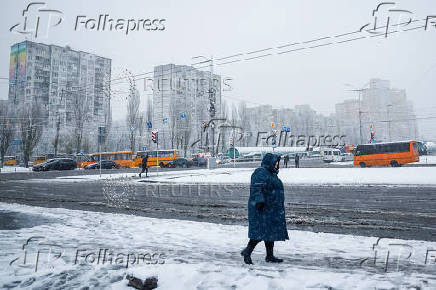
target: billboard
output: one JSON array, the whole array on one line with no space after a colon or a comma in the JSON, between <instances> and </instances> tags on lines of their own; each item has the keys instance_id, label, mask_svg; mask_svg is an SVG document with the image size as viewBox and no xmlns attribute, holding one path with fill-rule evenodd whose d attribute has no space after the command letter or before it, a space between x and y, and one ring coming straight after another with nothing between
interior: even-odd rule
<instances>
[{"instance_id":1,"label":"billboard","mask_svg":"<svg viewBox=\"0 0 436 290\"><path fill-rule=\"evenodd\" d=\"M10 56L9 79L9 98L13 98L16 102L17 94L22 93L20 94L24 95L24 89L22 92L18 92L19 88L24 88L26 79L26 57L27 51L26 42L22 42L14 45L11 48Z\"/></svg>"}]
</instances>

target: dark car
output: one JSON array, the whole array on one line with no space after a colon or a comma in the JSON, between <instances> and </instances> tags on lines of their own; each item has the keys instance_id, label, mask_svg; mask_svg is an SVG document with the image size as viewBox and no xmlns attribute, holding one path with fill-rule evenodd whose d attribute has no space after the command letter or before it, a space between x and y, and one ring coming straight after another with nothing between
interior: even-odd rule
<instances>
[{"instance_id":1,"label":"dark car","mask_svg":"<svg viewBox=\"0 0 436 290\"><path fill-rule=\"evenodd\" d=\"M101 169L119 169L120 167L120 165L115 162L111 160L102 160L101 163ZM98 162L87 165L87 166L84 167L84 169L99 169L100 167L100 163Z\"/></svg>"},{"instance_id":2,"label":"dark car","mask_svg":"<svg viewBox=\"0 0 436 290\"><path fill-rule=\"evenodd\" d=\"M205 158L201 157L196 157L192 159L192 165L195 166L202 167L206 167L207 165L207 160Z\"/></svg>"},{"instance_id":3,"label":"dark car","mask_svg":"<svg viewBox=\"0 0 436 290\"><path fill-rule=\"evenodd\" d=\"M40 171L59 170L72 170L76 168L77 166L76 162L72 159L68 158L59 158L55 159L50 159L45 162L33 166L32 170L35 171Z\"/></svg>"},{"instance_id":4,"label":"dark car","mask_svg":"<svg viewBox=\"0 0 436 290\"><path fill-rule=\"evenodd\" d=\"M167 163L165 167L175 168L177 167L188 168L192 166L192 162L185 158L176 158L174 161Z\"/></svg>"}]
</instances>

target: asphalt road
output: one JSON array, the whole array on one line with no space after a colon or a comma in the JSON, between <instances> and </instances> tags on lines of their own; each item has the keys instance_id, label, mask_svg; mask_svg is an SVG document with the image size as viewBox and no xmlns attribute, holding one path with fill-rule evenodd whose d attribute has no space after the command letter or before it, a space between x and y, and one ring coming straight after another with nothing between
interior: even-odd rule
<instances>
[{"instance_id":1,"label":"asphalt road","mask_svg":"<svg viewBox=\"0 0 436 290\"><path fill-rule=\"evenodd\" d=\"M46 207L58 207L94 211L123 213L162 218L172 218L232 224L247 224L247 211L248 185L237 184L183 185L159 184L149 183L146 178L137 183L129 182L131 178L123 178L116 180L88 181L80 181L80 175L93 173L98 175L98 171L77 171L57 172L14 173L0 174L0 202L18 203ZM317 186L286 186L286 216L289 229L293 229L372 236L436 241L436 187L374 186ZM77 175L78 180L47 182L56 177ZM138 168L118 171L103 171L103 173L114 172L137 172ZM6 221L0 221L1 226L9 223Z\"/></svg>"}]
</instances>

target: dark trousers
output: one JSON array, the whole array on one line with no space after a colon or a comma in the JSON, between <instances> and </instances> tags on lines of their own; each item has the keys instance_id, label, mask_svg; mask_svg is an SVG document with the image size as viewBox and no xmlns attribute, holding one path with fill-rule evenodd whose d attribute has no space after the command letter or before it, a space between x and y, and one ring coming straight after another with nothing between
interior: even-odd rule
<instances>
[{"instance_id":1,"label":"dark trousers","mask_svg":"<svg viewBox=\"0 0 436 290\"><path fill-rule=\"evenodd\" d=\"M296 161L295 163L295 167L297 168L301 167L299 165L299 161Z\"/></svg>"},{"instance_id":2,"label":"dark trousers","mask_svg":"<svg viewBox=\"0 0 436 290\"><path fill-rule=\"evenodd\" d=\"M142 170L139 174L140 178L141 176L141 174L145 172L146 172L146 178L148 175L148 167L142 167Z\"/></svg>"},{"instance_id":3,"label":"dark trousers","mask_svg":"<svg viewBox=\"0 0 436 290\"><path fill-rule=\"evenodd\" d=\"M274 241L264 241L265 246L268 257L269 256L273 254ZM251 255L251 253L259 242L262 242L259 240L250 239L248 243L249 254L250 253Z\"/></svg>"},{"instance_id":4,"label":"dark trousers","mask_svg":"<svg viewBox=\"0 0 436 290\"><path fill-rule=\"evenodd\" d=\"M286 161L284 161L285 168L287 168L288 162Z\"/></svg>"}]
</instances>

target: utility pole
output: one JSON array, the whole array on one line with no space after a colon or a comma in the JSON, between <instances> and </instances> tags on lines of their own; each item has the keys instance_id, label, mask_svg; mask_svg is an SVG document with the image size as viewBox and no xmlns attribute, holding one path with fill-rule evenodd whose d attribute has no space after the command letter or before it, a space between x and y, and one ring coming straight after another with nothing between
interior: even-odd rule
<instances>
[{"instance_id":1,"label":"utility pole","mask_svg":"<svg viewBox=\"0 0 436 290\"><path fill-rule=\"evenodd\" d=\"M390 111L390 107L394 106L392 104L388 104L387 107L387 115L388 131L388 141L391 142L391 128Z\"/></svg>"},{"instance_id":2,"label":"utility pole","mask_svg":"<svg viewBox=\"0 0 436 290\"><path fill-rule=\"evenodd\" d=\"M236 166L235 162L236 162L235 160L236 156L235 158L236 153L235 134L235 127L233 127L233 134L232 138L233 148L233 168L237 167Z\"/></svg>"},{"instance_id":3,"label":"utility pole","mask_svg":"<svg viewBox=\"0 0 436 290\"><path fill-rule=\"evenodd\" d=\"M362 143L362 116L361 118L363 111L362 113L361 104L361 96L362 92L366 90L365 88L361 88L362 89L351 89L350 91L358 92L358 109L359 127L359 141L361 145ZM345 84L345 85L350 87L355 88L355 86L349 84ZM365 87L367 85L363 86Z\"/></svg>"},{"instance_id":4,"label":"utility pole","mask_svg":"<svg viewBox=\"0 0 436 290\"><path fill-rule=\"evenodd\" d=\"M213 72L214 68L213 59L213 55L209 58L201 55L199 56L193 57L192 59L202 58L205 60L197 63L192 64L194 65L199 64L209 63L210 74L209 83L209 88L208 92L209 96L209 112L210 118L211 120L215 118L216 106L216 91L214 87L213 80ZM211 125L212 143L212 156L215 156L215 128L214 123L212 127ZM221 100L220 102L220 107L221 105Z\"/></svg>"},{"instance_id":5,"label":"utility pole","mask_svg":"<svg viewBox=\"0 0 436 290\"><path fill-rule=\"evenodd\" d=\"M360 89L359 92L358 104L359 110L359 139L361 145L362 143L362 130L361 113L362 115L361 106L361 93L363 89Z\"/></svg>"}]
</instances>

